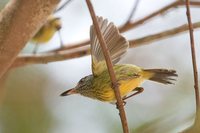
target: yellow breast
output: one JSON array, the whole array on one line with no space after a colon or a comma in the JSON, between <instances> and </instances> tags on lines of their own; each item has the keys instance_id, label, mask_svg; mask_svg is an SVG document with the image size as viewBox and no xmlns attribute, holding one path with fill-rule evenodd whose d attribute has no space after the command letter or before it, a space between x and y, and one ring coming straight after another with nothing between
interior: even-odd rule
<instances>
[{"instance_id":1,"label":"yellow breast","mask_svg":"<svg viewBox=\"0 0 200 133\"><path fill-rule=\"evenodd\" d=\"M145 80L142 78L134 78L136 79L128 80L124 80L119 82L120 86L119 86L121 97L124 97L134 90L136 87L140 86L140 84ZM105 89L101 89L104 90L108 90L103 92L105 93L102 96L101 94L101 99L99 100L104 101L111 102L116 101L115 95L113 89L110 87Z\"/></svg>"}]
</instances>

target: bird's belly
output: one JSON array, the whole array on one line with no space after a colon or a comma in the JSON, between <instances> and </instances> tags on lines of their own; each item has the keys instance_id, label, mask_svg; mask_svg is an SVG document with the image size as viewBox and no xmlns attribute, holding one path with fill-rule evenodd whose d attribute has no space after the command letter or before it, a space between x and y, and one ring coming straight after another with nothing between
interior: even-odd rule
<instances>
[{"instance_id":1,"label":"bird's belly","mask_svg":"<svg viewBox=\"0 0 200 133\"><path fill-rule=\"evenodd\" d=\"M133 91L136 87L140 86L140 85L144 80L142 78L139 78L130 80L126 81L122 81L118 83L120 83L120 92L122 97L126 96L129 92Z\"/></svg>"},{"instance_id":2,"label":"bird's belly","mask_svg":"<svg viewBox=\"0 0 200 133\"><path fill-rule=\"evenodd\" d=\"M137 79L127 80L119 81L119 87L121 95L121 97L125 97L126 95L132 91L137 87L141 85L140 84L145 80L141 78L135 78ZM103 88L102 91L104 94L102 95L101 96L99 100L103 101L110 102L116 101L115 94L114 95L114 90L110 87L108 88Z\"/></svg>"}]
</instances>

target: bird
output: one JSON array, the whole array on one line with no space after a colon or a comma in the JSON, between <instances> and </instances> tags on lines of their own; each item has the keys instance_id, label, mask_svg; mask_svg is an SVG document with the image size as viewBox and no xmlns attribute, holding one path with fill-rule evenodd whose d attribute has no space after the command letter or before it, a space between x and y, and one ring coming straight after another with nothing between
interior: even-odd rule
<instances>
[{"instance_id":1,"label":"bird","mask_svg":"<svg viewBox=\"0 0 200 133\"><path fill-rule=\"evenodd\" d=\"M159 69L144 69L138 66L131 64L117 64L121 58L125 55L129 46L128 40L120 34L118 28L111 22L109 23L107 19L103 19L102 17L97 17L98 24L100 28L102 34L105 40L108 50L110 53L110 57L113 64L113 68L115 73L119 88L122 99L126 99L129 97L130 93L135 91L134 95L143 91L143 89L140 85L147 80L153 81L164 84L173 84L174 77L178 76L175 70L158 68ZM61 96L68 96L74 94L79 94L86 97L104 102L108 102L111 103L116 102L116 99L108 71L103 53L95 30L94 25L93 24L90 28L91 55L92 65L92 74L84 77L79 81L75 87L66 91L61 94Z\"/></svg>"},{"instance_id":2,"label":"bird","mask_svg":"<svg viewBox=\"0 0 200 133\"><path fill-rule=\"evenodd\" d=\"M55 17L54 15L50 15L47 19L46 23L45 23L33 37L31 40L31 41L35 43L35 47L33 51L34 54L36 54L38 47L39 44L44 44L48 42L54 35L58 30L58 32L60 40L61 48L63 45L63 44L60 33L60 30L62 27L61 21L59 17Z\"/></svg>"}]
</instances>

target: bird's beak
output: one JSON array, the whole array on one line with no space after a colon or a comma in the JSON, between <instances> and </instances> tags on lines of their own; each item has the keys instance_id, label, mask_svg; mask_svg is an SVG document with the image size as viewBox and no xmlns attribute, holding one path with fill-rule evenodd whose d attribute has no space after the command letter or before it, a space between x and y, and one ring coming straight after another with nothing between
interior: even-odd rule
<instances>
[{"instance_id":1,"label":"bird's beak","mask_svg":"<svg viewBox=\"0 0 200 133\"><path fill-rule=\"evenodd\" d=\"M59 31L62 27L61 23L58 22L55 26L56 30Z\"/></svg>"},{"instance_id":2,"label":"bird's beak","mask_svg":"<svg viewBox=\"0 0 200 133\"><path fill-rule=\"evenodd\" d=\"M73 94L77 94L76 90L77 89L73 88L71 89L70 89L62 93L60 96L67 96Z\"/></svg>"},{"instance_id":3,"label":"bird's beak","mask_svg":"<svg viewBox=\"0 0 200 133\"><path fill-rule=\"evenodd\" d=\"M58 18L54 18L53 20L55 23L55 27L58 31L59 30L63 27L62 26L60 18L56 17Z\"/></svg>"},{"instance_id":4,"label":"bird's beak","mask_svg":"<svg viewBox=\"0 0 200 133\"><path fill-rule=\"evenodd\" d=\"M63 27L59 24L57 26L56 24L56 29L59 30Z\"/></svg>"}]
</instances>

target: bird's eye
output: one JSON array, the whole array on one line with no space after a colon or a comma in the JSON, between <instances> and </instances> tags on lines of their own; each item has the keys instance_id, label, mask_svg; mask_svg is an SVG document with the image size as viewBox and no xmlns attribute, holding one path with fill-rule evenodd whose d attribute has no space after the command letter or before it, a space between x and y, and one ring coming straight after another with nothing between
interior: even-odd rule
<instances>
[{"instance_id":1,"label":"bird's eye","mask_svg":"<svg viewBox=\"0 0 200 133\"><path fill-rule=\"evenodd\" d=\"M82 79L79 81L80 83L84 82L84 79Z\"/></svg>"}]
</instances>

